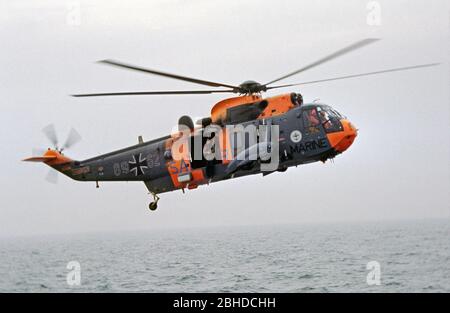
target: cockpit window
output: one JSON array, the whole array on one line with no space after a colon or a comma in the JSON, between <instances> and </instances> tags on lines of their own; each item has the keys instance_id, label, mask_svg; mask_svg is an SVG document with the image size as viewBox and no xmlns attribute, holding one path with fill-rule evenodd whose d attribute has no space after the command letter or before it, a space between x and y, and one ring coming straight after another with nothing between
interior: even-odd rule
<instances>
[{"instance_id":1,"label":"cockpit window","mask_svg":"<svg viewBox=\"0 0 450 313\"><path fill-rule=\"evenodd\" d=\"M340 120L342 117L339 113L328 107L317 107L317 110L321 125L322 125L327 133L335 132L340 131L342 130L342 126L340 122Z\"/></svg>"},{"instance_id":2,"label":"cockpit window","mask_svg":"<svg viewBox=\"0 0 450 313\"><path fill-rule=\"evenodd\" d=\"M338 117L342 119L343 119L346 117L344 116L337 111L331 108L327 108L332 112Z\"/></svg>"},{"instance_id":3,"label":"cockpit window","mask_svg":"<svg viewBox=\"0 0 450 313\"><path fill-rule=\"evenodd\" d=\"M319 129L320 121L317 112L315 108L311 108L313 109L308 109L303 111L303 122L305 126L307 134L312 134L316 133L320 131Z\"/></svg>"}]
</instances>

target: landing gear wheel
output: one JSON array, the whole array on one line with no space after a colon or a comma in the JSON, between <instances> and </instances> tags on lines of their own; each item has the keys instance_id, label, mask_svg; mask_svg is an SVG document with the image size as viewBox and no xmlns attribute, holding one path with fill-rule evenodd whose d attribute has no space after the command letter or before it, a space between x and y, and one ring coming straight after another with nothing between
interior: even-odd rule
<instances>
[{"instance_id":1,"label":"landing gear wheel","mask_svg":"<svg viewBox=\"0 0 450 313\"><path fill-rule=\"evenodd\" d=\"M149 204L149 208L151 211L155 211L157 208L157 202L152 202Z\"/></svg>"},{"instance_id":2,"label":"landing gear wheel","mask_svg":"<svg viewBox=\"0 0 450 313\"><path fill-rule=\"evenodd\" d=\"M153 198L154 201L149 204L149 208L151 211L155 211L157 209L157 205L159 200L159 198L156 193L152 192L149 192L152 194Z\"/></svg>"}]
</instances>

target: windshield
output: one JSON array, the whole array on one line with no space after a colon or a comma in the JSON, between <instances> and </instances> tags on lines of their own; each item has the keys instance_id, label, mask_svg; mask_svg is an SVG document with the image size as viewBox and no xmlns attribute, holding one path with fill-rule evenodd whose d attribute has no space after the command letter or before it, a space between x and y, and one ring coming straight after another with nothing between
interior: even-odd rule
<instances>
[{"instance_id":1,"label":"windshield","mask_svg":"<svg viewBox=\"0 0 450 313\"><path fill-rule=\"evenodd\" d=\"M321 125L322 125L327 133L340 131L342 130L342 126L339 120L343 118L342 117L338 112L327 106L317 106L317 111Z\"/></svg>"}]
</instances>

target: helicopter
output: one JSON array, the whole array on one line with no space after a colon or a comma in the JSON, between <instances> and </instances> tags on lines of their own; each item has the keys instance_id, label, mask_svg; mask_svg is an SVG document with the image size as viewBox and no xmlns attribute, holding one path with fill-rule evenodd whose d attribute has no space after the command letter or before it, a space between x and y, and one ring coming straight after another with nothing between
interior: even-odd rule
<instances>
[{"instance_id":1,"label":"helicopter","mask_svg":"<svg viewBox=\"0 0 450 313\"><path fill-rule=\"evenodd\" d=\"M304 82L279 85L273 84L380 40L375 38L368 38L356 42L299 69L263 84L251 80L235 85L204 80L149 69L111 60L101 60L100 63L121 68L216 88L203 90L142 91L77 94L71 96L78 97L125 96L142 95L182 95L224 93L234 93L238 96L221 100L212 107L210 116L194 121L188 116L179 117L177 130L168 135L148 141L139 136L137 144L84 160L73 160L64 154L64 150L79 141L81 137L76 131L72 130L65 144L59 148L55 129L51 124L43 130L54 146L48 149L41 155L28 158L22 161L42 162L74 180L95 182L98 189L100 181L143 181L153 198L149 205L150 210L157 210L159 194L177 190L196 189L198 186L249 175L260 174L264 176L277 172L284 172L290 167L319 161L325 162L341 154L351 146L358 134L357 128L343 115L331 106L318 102L304 103L302 94L293 92L265 98L261 94L270 90L379 74L434 66L439 63L434 63L402 67ZM238 125L240 131L235 131Z\"/></svg>"}]
</instances>

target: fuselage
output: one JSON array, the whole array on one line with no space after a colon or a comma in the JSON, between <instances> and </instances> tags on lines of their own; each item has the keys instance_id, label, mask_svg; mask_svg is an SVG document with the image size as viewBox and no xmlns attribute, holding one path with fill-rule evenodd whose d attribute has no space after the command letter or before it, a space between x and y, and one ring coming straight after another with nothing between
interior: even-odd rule
<instances>
[{"instance_id":1,"label":"fuselage","mask_svg":"<svg viewBox=\"0 0 450 313\"><path fill-rule=\"evenodd\" d=\"M262 125L277 126L278 131L276 143L278 156L276 168L266 171L261 171L261 164L267 162L258 158L253 160L235 161L236 155L226 158L209 160L202 154L201 158L194 158L194 146L199 143L203 151L210 138L203 133L204 125L191 130L186 136L182 137L178 134L173 134L81 161L75 161L64 157L54 150L47 151L47 155L57 155L56 159L46 163L73 179L81 181L143 181L151 192L156 194L185 188L192 189L201 185L232 178L260 173L266 175L276 171L285 171L288 167L319 161L323 162L343 152L350 146L357 135L357 130L348 120L328 105L314 103L308 104L298 103L273 114L267 114L267 107L273 111L267 103L259 112L253 113L250 107L242 107L241 112L234 106L226 108L227 114L219 113L214 121L214 114L211 124L225 131L231 126L239 125L245 128L249 126L258 128ZM218 140L215 149L219 149L225 155L236 147L230 147L228 140ZM179 140L187 141L183 152L179 150ZM266 100L260 99L255 104L255 108L261 108L260 102ZM200 136L204 138L196 141L194 136ZM263 140L257 137L258 144Z\"/></svg>"}]
</instances>

